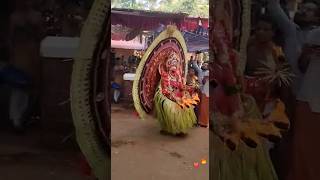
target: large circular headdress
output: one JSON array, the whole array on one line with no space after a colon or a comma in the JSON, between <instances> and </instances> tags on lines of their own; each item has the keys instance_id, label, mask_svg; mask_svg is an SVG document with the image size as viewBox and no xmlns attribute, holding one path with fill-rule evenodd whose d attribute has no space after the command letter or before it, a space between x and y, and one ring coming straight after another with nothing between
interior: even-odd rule
<instances>
[{"instance_id":1,"label":"large circular headdress","mask_svg":"<svg viewBox=\"0 0 320 180\"><path fill-rule=\"evenodd\" d=\"M165 56L166 52L174 52L178 57L179 63L183 68L183 76L186 76L188 66L188 62L185 57L185 55L187 52L187 47L184 39L182 35L175 26L169 25L166 30L161 33L153 42L149 47L143 57L136 71L135 80L134 80L132 93L135 107L139 114L141 118L147 118L149 114L153 112L154 97L159 84L160 79L160 75L158 71L159 64L163 61L163 56Z\"/></svg>"},{"instance_id":2,"label":"large circular headdress","mask_svg":"<svg viewBox=\"0 0 320 180\"><path fill-rule=\"evenodd\" d=\"M109 54L110 42L110 1L102 0L95 0L89 15L82 31L79 51L74 62L72 75L71 94L71 107L73 119L76 131L77 140L80 147L95 175L100 180L105 180L110 174L110 154L111 150L110 141L110 110L109 97L109 70L110 58Z\"/></svg>"}]
</instances>

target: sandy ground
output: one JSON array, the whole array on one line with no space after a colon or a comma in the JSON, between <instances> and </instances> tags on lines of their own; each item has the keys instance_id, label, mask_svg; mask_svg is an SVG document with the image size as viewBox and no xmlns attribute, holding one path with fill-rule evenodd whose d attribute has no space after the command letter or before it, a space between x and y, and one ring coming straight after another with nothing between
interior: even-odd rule
<instances>
[{"instance_id":1,"label":"sandy ground","mask_svg":"<svg viewBox=\"0 0 320 180\"><path fill-rule=\"evenodd\" d=\"M28 131L26 135L16 135L9 129L1 127L0 132L0 179L3 180L90 180L90 178L81 173L81 167L79 166L80 158L80 152L73 138L63 144L62 140L72 131L72 125L68 124L62 124L58 126L48 128L40 127L34 127Z\"/></svg>"},{"instance_id":2,"label":"sandy ground","mask_svg":"<svg viewBox=\"0 0 320 180\"><path fill-rule=\"evenodd\" d=\"M152 121L142 121L135 115L132 107L126 107L124 108L118 105L113 105L112 110L112 176L111 174L112 180L198 180L204 180L209 179L209 166L208 162L209 146L209 133L207 128L195 128L191 130L188 136L184 137L177 137L165 136L160 134L158 124L156 120ZM207 164L201 165L197 168L194 167L194 162L200 162L202 158L207 160Z\"/></svg>"}]
</instances>

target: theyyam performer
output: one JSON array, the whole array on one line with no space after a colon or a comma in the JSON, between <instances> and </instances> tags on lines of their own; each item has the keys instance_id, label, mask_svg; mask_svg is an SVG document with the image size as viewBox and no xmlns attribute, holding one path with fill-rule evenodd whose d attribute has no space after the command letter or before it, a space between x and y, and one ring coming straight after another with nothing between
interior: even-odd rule
<instances>
[{"instance_id":1,"label":"theyyam performer","mask_svg":"<svg viewBox=\"0 0 320 180\"><path fill-rule=\"evenodd\" d=\"M289 127L289 122L285 112L285 108L279 99L277 103L267 119L265 119L253 96L245 92L244 69L246 62L246 57L247 41L250 34L250 18L251 0L245 0L241 1L233 0L217 0L213 2L214 10L210 16L212 21L210 34L211 38L210 45L212 52L210 71L210 97L210 110L211 114L210 121L210 161L213 165L210 168L210 173L214 179L221 180L278 180L278 178L272 164L266 144L268 141L275 142L282 138L281 131L286 131ZM285 76L285 80L290 79L291 76L281 73L278 78L278 73L274 73L271 78L280 81L284 80L280 78ZM241 32L240 38L233 35L236 31Z\"/></svg>"},{"instance_id":2,"label":"theyyam performer","mask_svg":"<svg viewBox=\"0 0 320 180\"><path fill-rule=\"evenodd\" d=\"M187 52L186 44L182 35L178 30L176 26L169 25L166 30L161 33L153 42L146 51L137 69L133 86L133 96L135 108L142 119L148 119L151 117L155 117L159 122L161 128L161 132L168 134L176 135L187 134L188 130L193 127L196 122L196 116L194 112L194 106L200 101L196 90L194 87L186 85L186 78L188 67L188 62L185 56Z\"/></svg>"}]
</instances>

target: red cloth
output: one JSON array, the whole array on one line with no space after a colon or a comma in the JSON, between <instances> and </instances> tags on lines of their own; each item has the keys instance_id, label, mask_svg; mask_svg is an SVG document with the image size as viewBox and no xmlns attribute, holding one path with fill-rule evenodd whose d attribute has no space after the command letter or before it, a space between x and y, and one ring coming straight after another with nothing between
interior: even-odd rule
<instances>
[{"instance_id":1,"label":"red cloth","mask_svg":"<svg viewBox=\"0 0 320 180\"><path fill-rule=\"evenodd\" d=\"M245 76L244 80L245 82L245 93L251 95L256 101L256 102L261 110L262 111L264 110L265 106L268 102L273 101L276 97L273 91L273 87L270 86L266 81L261 78L257 77Z\"/></svg>"},{"instance_id":2,"label":"red cloth","mask_svg":"<svg viewBox=\"0 0 320 180\"><path fill-rule=\"evenodd\" d=\"M111 35L112 39L112 40L116 40L120 41L121 40L125 40L126 38L126 34L124 33L112 33L112 37Z\"/></svg>"},{"instance_id":3,"label":"red cloth","mask_svg":"<svg viewBox=\"0 0 320 180\"><path fill-rule=\"evenodd\" d=\"M91 168L88 163L84 156L81 156L81 159L79 165L80 163L80 167L81 173L85 176L90 176L92 175Z\"/></svg>"},{"instance_id":4,"label":"red cloth","mask_svg":"<svg viewBox=\"0 0 320 180\"><path fill-rule=\"evenodd\" d=\"M252 95L255 99L264 100L267 98L267 90L269 87L269 85L264 81L260 78L256 77L253 77L245 76L245 83L246 87L245 89L247 94L248 94Z\"/></svg>"},{"instance_id":5,"label":"red cloth","mask_svg":"<svg viewBox=\"0 0 320 180\"><path fill-rule=\"evenodd\" d=\"M284 180L318 180L320 176L320 168L319 164L320 160L320 145L317 141L317 137L320 135L319 131L320 123L320 113L313 113L310 108L308 104L304 102L298 101L295 107L295 112L293 120L293 135L290 140L290 147L288 147L289 152L281 152L285 155L289 155L288 159L283 159L289 161L288 168L288 176Z\"/></svg>"},{"instance_id":6,"label":"red cloth","mask_svg":"<svg viewBox=\"0 0 320 180\"><path fill-rule=\"evenodd\" d=\"M233 86L237 83L231 66L228 66L227 64L220 66L216 64L215 64L213 70L214 68L215 77L218 83L218 86L214 89L213 93L213 97L215 97L215 100L216 106L220 112L227 115L231 115L239 109L240 105L240 98L238 94L228 96L225 92L224 86Z\"/></svg>"},{"instance_id":7,"label":"red cloth","mask_svg":"<svg viewBox=\"0 0 320 180\"><path fill-rule=\"evenodd\" d=\"M203 126L208 126L209 124L209 96L208 98L205 94L201 93L201 98L199 112L199 124Z\"/></svg>"},{"instance_id":8,"label":"red cloth","mask_svg":"<svg viewBox=\"0 0 320 180\"><path fill-rule=\"evenodd\" d=\"M133 114L135 115L133 116L140 117L139 113L136 111L135 110Z\"/></svg>"}]
</instances>

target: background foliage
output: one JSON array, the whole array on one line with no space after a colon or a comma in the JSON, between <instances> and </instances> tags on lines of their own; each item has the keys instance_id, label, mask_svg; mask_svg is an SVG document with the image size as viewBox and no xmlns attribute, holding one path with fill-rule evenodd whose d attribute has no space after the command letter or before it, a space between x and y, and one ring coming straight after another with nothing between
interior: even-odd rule
<instances>
[{"instance_id":1,"label":"background foliage","mask_svg":"<svg viewBox=\"0 0 320 180\"><path fill-rule=\"evenodd\" d=\"M160 11L167 12L180 13L186 13L192 16L199 17L197 16L204 17L208 17L209 15L209 1L207 0L112 0L112 8L121 8L136 9L147 10Z\"/></svg>"}]
</instances>

